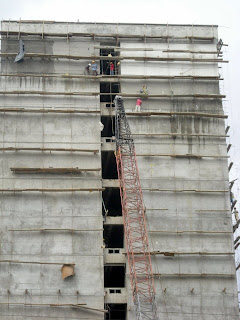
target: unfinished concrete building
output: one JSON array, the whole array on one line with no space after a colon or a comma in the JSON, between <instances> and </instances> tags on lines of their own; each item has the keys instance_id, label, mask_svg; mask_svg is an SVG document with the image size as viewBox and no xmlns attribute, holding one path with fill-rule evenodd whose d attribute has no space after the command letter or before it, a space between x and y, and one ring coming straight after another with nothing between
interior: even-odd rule
<instances>
[{"instance_id":1,"label":"unfinished concrete building","mask_svg":"<svg viewBox=\"0 0 240 320\"><path fill-rule=\"evenodd\" d=\"M224 63L216 26L131 24L79 23L27 21L2 21L1 30L0 119L1 147L0 228L0 319L88 319L131 320L136 319L128 268L121 203L115 156L115 111L113 101L117 93L122 96L135 144L146 214L159 320L228 320L239 319L230 205L225 120L222 105L223 96L219 91L219 64ZM21 39L24 46L24 59L14 63ZM135 112L136 100L140 96L142 101L141 112ZM98 75L85 68L97 62ZM145 84L148 91L139 93ZM115 66L110 70L110 62Z\"/></svg>"}]
</instances>

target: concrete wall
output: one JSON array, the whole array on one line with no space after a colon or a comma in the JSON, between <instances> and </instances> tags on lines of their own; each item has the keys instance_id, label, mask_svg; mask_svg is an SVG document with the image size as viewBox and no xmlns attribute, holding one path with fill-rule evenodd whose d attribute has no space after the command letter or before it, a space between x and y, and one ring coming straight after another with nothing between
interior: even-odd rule
<instances>
[{"instance_id":1,"label":"concrete wall","mask_svg":"<svg viewBox=\"0 0 240 320\"><path fill-rule=\"evenodd\" d=\"M104 299L103 266L101 192L71 192L70 189L87 188L102 188L101 171L82 173L78 175L52 174L15 174L9 169L13 167L42 168L69 168L92 169L101 168L101 153L61 152L19 151L15 152L1 152L1 189L69 189L69 192L20 192L1 193L1 241L1 260L13 260L35 262L55 262L60 264L35 264L1 263L0 274L1 279L0 294L1 304L9 301L10 305L0 305L0 319L30 319L34 318L57 319L103 319L103 313L94 311L64 307L55 308L43 306L35 307L12 305L10 303L51 304L69 304L84 303L88 307L103 309ZM1 147L14 147L56 148L100 150L101 145L99 123L100 118L99 114L22 113L1 113L0 123ZM27 90L53 92L99 92L99 81L84 81L56 78L16 77L0 77L0 90L9 91L18 90L23 91ZM96 97L84 96L76 97L49 95L1 95L1 107L16 107L37 109L46 108L54 109L99 110L100 104ZM1 68L2 73L35 74L82 74L87 61L46 60L38 59L25 59L24 63L16 64L12 60L2 59ZM93 47L96 43L90 40L70 43L57 39L40 41L36 38L25 41L26 51L34 53L91 55L94 51ZM25 232L9 231L9 229L38 229L41 228L100 230L88 232L54 231L42 232ZM17 38L2 39L2 52L17 52L19 47ZM63 263L75 263L75 277L61 280L61 268Z\"/></svg>"},{"instance_id":2,"label":"concrete wall","mask_svg":"<svg viewBox=\"0 0 240 320\"><path fill-rule=\"evenodd\" d=\"M226 142L223 136L225 132L224 119L209 117L183 116L152 116L130 115L135 107L135 98L125 97L124 102L135 143L149 231L150 249L155 251L180 253L172 257L157 255L152 257L155 280L159 319L173 320L218 319L222 320L239 319L232 237L232 225L229 200ZM135 319L128 268L126 272L126 288L122 288L121 294L111 294L104 286L103 264L118 264L127 263L123 250L115 257L102 248L103 231L81 232L15 232L8 229L61 228L80 229L103 229L101 192L43 192L2 192L0 206L1 227L0 240L1 260L8 260L75 263L75 278L61 280L61 265L5 263L0 263L0 303L86 303L88 307L104 309L104 303L128 303L128 320ZM1 61L1 72L16 75L0 77L0 91L72 92L99 92L101 79L64 79L62 75L83 74L85 65L91 60L91 56L100 54L96 47L102 42L111 44L116 40L102 37L88 38L70 37L68 42L66 38L24 35L26 53L89 55L89 60L81 60L26 58L22 64L14 64L13 59L4 57ZM20 113L0 113L0 148L13 147L75 148L84 149L113 150L115 145L103 141L99 127L100 113L62 114ZM158 39L120 38L121 56L156 57L180 57L206 59L217 59L217 54L168 53L163 50L216 51L217 26L185 26L105 24L46 23L43 28L45 33L77 33L118 34L175 37L175 40ZM1 189L50 188L59 189L117 187L118 181L102 181L100 170L79 175L60 175L14 174L9 168L16 167L32 167L101 168L101 153L19 151L15 152L1 151ZM148 84L149 94L171 94L173 98L143 98L142 111L189 112L202 112L223 115L222 105L220 99L175 98L175 94L219 94L219 83L215 81L186 80L120 79L121 93L137 94L144 84ZM8 107L92 110L100 111L100 96L49 95L31 94L1 94L0 108ZM121 75L161 75L218 76L218 63L137 61L121 60ZM103 319L103 313L69 308L31 307L15 305L0 305L0 319ZM2 52L13 53L18 52L18 41L16 36L2 37ZM42 23L34 22L20 24L20 32L43 32ZM2 30L19 31L19 22L2 22ZM119 217L107 217L105 224L119 224ZM151 48L152 51L130 51L123 48ZM60 75L56 78L34 77L35 74ZM188 37L209 37L214 39L189 41ZM101 113L111 115L102 102ZM199 159L190 159L187 155L203 156ZM145 136L153 133L170 135ZM184 134L172 137L173 133ZM19 75L33 73L27 77ZM176 155L186 155L177 159Z\"/></svg>"}]
</instances>

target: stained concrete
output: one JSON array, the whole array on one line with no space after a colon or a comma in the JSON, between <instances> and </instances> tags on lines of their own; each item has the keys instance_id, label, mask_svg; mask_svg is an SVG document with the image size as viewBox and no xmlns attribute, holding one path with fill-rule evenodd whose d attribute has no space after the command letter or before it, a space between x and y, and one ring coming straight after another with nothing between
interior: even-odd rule
<instances>
[{"instance_id":1,"label":"stained concrete","mask_svg":"<svg viewBox=\"0 0 240 320\"><path fill-rule=\"evenodd\" d=\"M189 136L193 134L225 135L224 119L190 116L138 116L129 114L128 119L134 138L149 232L150 250L165 252L178 252L172 257L158 255L152 256L159 319L178 320L216 319L225 320L239 319L232 235L232 225L229 199L226 142L224 137L204 136ZM61 265L47 264L38 265L34 264L0 263L0 303L40 303L67 304L86 303L88 307L104 309L104 303L128 303L127 320L135 319L128 267L126 271L126 285L119 294L104 287L104 264L115 265L127 264L125 249L121 249L119 254L108 254L108 248L104 248L102 230L105 224L122 224L122 217L102 217L102 198L100 192L77 192L45 193L37 192L7 193L0 193L0 211L1 221L0 246L1 260L9 260L75 263L75 277L61 280ZM20 113L0 113L0 147L32 147L98 149L100 153L18 151L14 152L1 152L1 189L44 188L56 189L118 187L118 180L102 180L101 172L91 172L78 175L47 175L27 174L17 175L10 171L10 167L58 167L101 168L101 151L114 151L114 143L102 138L99 125L100 114L56 114ZM114 39L72 37L68 38L32 36L23 36L26 52L52 54L89 55L89 60L81 60L26 58L22 64L14 64L13 59L1 58L1 73L33 73L29 77L0 77L0 91L24 90L54 92L100 92L100 80L50 78L35 78L34 74L83 74L85 65L91 60L90 56L99 54L97 47L102 42L114 45ZM124 56L206 58L217 58L216 54L167 53L162 50L216 51L217 40L217 26L196 26L123 24L59 23L44 22L44 33L84 32L102 34L116 34L181 37L181 39L141 39L119 38L121 48L152 48L152 51L128 51L123 49L119 54ZM149 94L172 94L172 98L143 98L142 111L179 112L201 112L223 114L222 103L218 99L175 98L174 94L220 94L218 81L180 80L145 80L121 79L120 84L121 92L137 94L144 84L148 85ZM101 111L101 115L114 116L114 109L106 108L97 96L76 96L28 94L19 95L1 94L0 107L57 108ZM173 75L218 76L218 63L168 62L122 60L121 65L121 75ZM0 319L103 319L104 315L100 312L69 308L31 307L16 305L0 305ZM16 36L2 37L2 52L18 53L18 40ZM19 232L8 229L34 229L38 228L83 229L98 229L90 232L49 231ZM42 32L42 22L21 22L20 32ZM2 30L19 31L19 23L13 22L2 22ZM126 110L131 113L135 107L135 98L125 97L124 102ZM179 133L184 136L145 136L150 133L167 134ZM210 37L215 39L190 41L188 37ZM187 155L202 155L201 159L191 159ZM183 159L171 155L186 155ZM204 231L209 233L196 233L192 231Z\"/></svg>"}]
</instances>

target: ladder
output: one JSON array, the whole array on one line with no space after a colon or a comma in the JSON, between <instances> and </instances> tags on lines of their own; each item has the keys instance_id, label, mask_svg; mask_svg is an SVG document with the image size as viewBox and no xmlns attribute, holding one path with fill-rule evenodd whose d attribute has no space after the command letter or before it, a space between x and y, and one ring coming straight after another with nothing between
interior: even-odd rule
<instances>
[{"instance_id":1,"label":"ladder","mask_svg":"<svg viewBox=\"0 0 240 320\"><path fill-rule=\"evenodd\" d=\"M134 305L136 306L136 314L137 320L157 320L155 298L155 291L152 268L148 242L145 215L145 210L143 202L136 157L134 142L132 138L124 107L123 100L120 96L116 96L114 101L115 105L116 147L116 158L121 199L126 243L129 268Z\"/></svg>"}]
</instances>

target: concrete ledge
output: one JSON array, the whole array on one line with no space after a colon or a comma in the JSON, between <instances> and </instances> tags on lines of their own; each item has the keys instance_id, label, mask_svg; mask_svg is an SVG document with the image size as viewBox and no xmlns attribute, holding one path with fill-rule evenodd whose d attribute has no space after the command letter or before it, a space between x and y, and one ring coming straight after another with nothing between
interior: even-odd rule
<instances>
[{"instance_id":1,"label":"concrete ledge","mask_svg":"<svg viewBox=\"0 0 240 320\"><path fill-rule=\"evenodd\" d=\"M127 293L126 288L105 288L105 303L127 303Z\"/></svg>"},{"instance_id":2,"label":"concrete ledge","mask_svg":"<svg viewBox=\"0 0 240 320\"><path fill-rule=\"evenodd\" d=\"M125 255L122 253L126 250L122 248L119 249L115 248L105 248L104 251L104 263L107 264L117 263L116 264L122 263L126 263L126 255ZM116 252L120 251L119 252L119 253Z\"/></svg>"}]
</instances>

